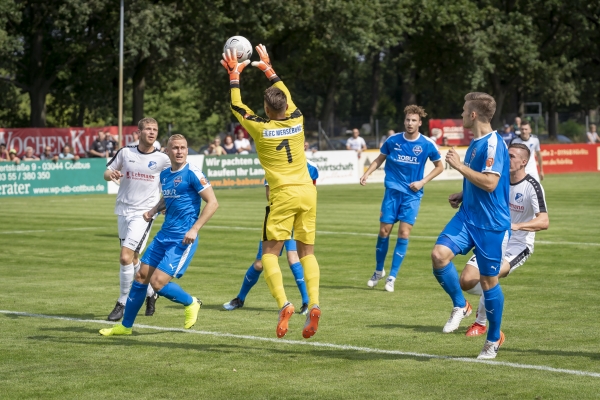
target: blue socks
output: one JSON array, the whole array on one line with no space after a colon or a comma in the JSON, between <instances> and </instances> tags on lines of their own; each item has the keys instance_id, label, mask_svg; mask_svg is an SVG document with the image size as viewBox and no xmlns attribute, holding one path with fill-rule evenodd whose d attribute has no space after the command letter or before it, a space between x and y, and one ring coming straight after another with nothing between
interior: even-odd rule
<instances>
[{"instance_id":1,"label":"blue socks","mask_svg":"<svg viewBox=\"0 0 600 400\"><path fill-rule=\"evenodd\" d=\"M407 250L409 239L398 238L396 243L392 260L392 265L389 276L396 278L399 271L401 265L404 259Z\"/></svg>"},{"instance_id":2,"label":"blue socks","mask_svg":"<svg viewBox=\"0 0 600 400\"><path fill-rule=\"evenodd\" d=\"M309 299L306 284L304 278L304 271L301 263L298 262L290 266L290 268L294 276L296 283L301 295L303 304L309 304Z\"/></svg>"},{"instance_id":3,"label":"blue socks","mask_svg":"<svg viewBox=\"0 0 600 400\"><path fill-rule=\"evenodd\" d=\"M483 291L487 318L489 322L489 326L487 334L487 340L494 342L500 340L500 330L503 311L504 299L503 293L499 284L496 285L496 286L486 291Z\"/></svg>"},{"instance_id":4,"label":"blue socks","mask_svg":"<svg viewBox=\"0 0 600 400\"><path fill-rule=\"evenodd\" d=\"M257 271L252 264L247 271L244 278L240 291L237 297L244 302L247 295L252 288L258 281L262 271Z\"/></svg>"},{"instance_id":5,"label":"blue socks","mask_svg":"<svg viewBox=\"0 0 600 400\"><path fill-rule=\"evenodd\" d=\"M453 307L465 307L467 303L460 286L458 273L452 261L447 266L441 269L433 269L433 273L436 278L444 290L448 293L451 298L453 303ZM486 307L487 309L487 302Z\"/></svg>"},{"instance_id":6,"label":"blue socks","mask_svg":"<svg viewBox=\"0 0 600 400\"><path fill-rule=\"evenodd\" d=\"M147 284L142 284L136 281L135 280L132 284L126 303L126 305L122 322L122 325L127 328L131 328L139 311L143 304L146 297L146 293L148 286Z\"/></svg>"},{"instance_id":7,"label":"blue socks","mask_svg":"<svg viewBox=\"0 0 600 400\"><path fill-rule=\"evenodd\" d=\"M193 297L183 290L180 286L173 282L169 282L168 284L164 286L161 290L157 292L159 295L165 297L170 300L177 303L181 304L185 306L189 306L193 301Z\"/></svg>"},{"instance_id":8,"label":"blue socks","mask_svg":"<svg viewBox=\"0 0 600 400\"><path fill-rule=\"evenodd\" d=\"M376 271L383 271L385 259L388 251L389 243L389 237L385 238L378 236L376 247Z\"/></svg>"}]
</instances>

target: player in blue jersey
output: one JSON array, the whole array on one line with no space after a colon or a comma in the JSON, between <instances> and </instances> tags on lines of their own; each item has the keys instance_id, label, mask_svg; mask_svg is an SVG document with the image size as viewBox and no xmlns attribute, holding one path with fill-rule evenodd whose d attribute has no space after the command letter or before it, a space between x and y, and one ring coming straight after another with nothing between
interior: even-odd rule
<instances>
[{"instance_id":1,"label":"player in blue jersey","mask_svg":"<svg viewBox=\"0 0 600 400\"><path fill-rule=\"evenodd\" d=\"M504 301L504 297L498 281L498 276L509 237L511 225L509 206L510 177L509 172L510 163L507 146L498 132L492 130L490 123L496 108L494 97L484 93L473 92L466 95L462 115L464 127L471 129L474 137L466 153L463 164L458 154L452 147L446 155L446 162L464 176L463 183L463 192L449 195L449 203L454 208L461 207L440 234L432 252L433 273L440 284L453 300L453 309L450 317L443 329L445 334L456 330L463 318L471 314L472 308L463 295L457 271L452 261L456 254L467 254L473 247L480 271L480 282L483 292L489 327L485 344L478 358L483 359L491 359L496 357L498 350L504 341L504 335L500 330Z\"/></svg>"},{"instance_id":2,"label":"player in blue jersey","mask_svg":"<svg viewBox=\"0 0 600 400\"><path fill-rule=\"evenodd\" d=\"M398 236L395 247L390 274L383 289L389 292L393 292L396 278L407 251L410 232L415 223L423 194L423 186L444 171L441 156L437 147L433 141L419 133L419 128L422 124L422 119L427 115L422 107L410 105L404 109L405 115L405 132L389 137L380 148L381 153L371 164L360 180L360 184L364 186L370 174L374 171L385 161L385 192L381 207L380 220L380 227L376 247L376 269L367 285L373 288L385 275L384 265L389 245L389 236L394 224L399 221ZM435 167L427 176L423 176L426 163L428 159L432 161Z\"/></svg>"},{"instance_id":3,"label":"player in blue jersey","mask_svg":"<svg viewBox=\"0 0 600 400\"><path fill-rule=\"evenodd\" d=\"M189 265L198 245L198 232L210 219L218 208L218 203L211 185L198 167L187 163L188 148L186 139L182 135L176 134L170 137L167 146L167 153L171 162L171 168L161 172L160 181L163 198L152 208L143 215L148 222L159 212L166 210L165 221L141 259L141 268L131 288L126 304L122 322L111 328L99 330L102 336L121 335L130 335L135 318L144 301L149 283L157 294L185 306L185 319L184 326L187 330L195 324L201 304L199 300L186 292L178 285L171 281L174 277L181 278ZM206 203L200 214L200 207L203 199Z\"/></svg>"},{"instance_id":4,"label":"player in blue jersey","mask_svg":"<svg viewBox=\"0 0 600 400\"><path fill-rule=\"evenodd\" d=\"M235 298L228 302L223 304L224 309L230 311L243 307L247 295L257 282L263 270L262 259L262 241L260 241L255 261L246 272L242 285L238 294ZM301 295L302 299L302 306L298 314L306 315L308 311L308 307L309 299L305 281L304 280L304 272L298 256L296 243L293 238L284 242L287 254L288 262ZM317 165L307 160L307 167L311 178L315 185L319 175ZM270 192L268 183L265 179L266 196L268 202Z\"/></svg>"}]
</instances>

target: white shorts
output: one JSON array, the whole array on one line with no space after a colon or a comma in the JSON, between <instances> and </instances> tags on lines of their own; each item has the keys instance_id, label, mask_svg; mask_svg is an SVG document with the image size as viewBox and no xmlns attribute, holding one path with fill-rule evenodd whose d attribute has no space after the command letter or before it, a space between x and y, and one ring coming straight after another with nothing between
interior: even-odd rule
<instances>
[{"instance_id":1,"label":"white shorts","mask_svg":"<svg viewBox=\"0 0 600 400\"><path fill-rule=\"evenodd\" d=\"M121 247L126 247L138 253L142 252L148 240L153 221L147 222L144 219L142 215L136 215L128 216L118 215L118 231Z\"/></svg>"},{"instance_id":2,"label":"white shorts","mask_svg":"<svg viewBox=\"0 0 600 400\"><path fill-rule=\"evenodd\" d=\"M503 259L508 263L510 267L509 274L519 267L525 263L527 259L531 256L532 252L526 244L520 242L509 240ZM467 264L471 265L478 269L477 261L475 254L469 260Z\"/></svg>"}]
</instances>

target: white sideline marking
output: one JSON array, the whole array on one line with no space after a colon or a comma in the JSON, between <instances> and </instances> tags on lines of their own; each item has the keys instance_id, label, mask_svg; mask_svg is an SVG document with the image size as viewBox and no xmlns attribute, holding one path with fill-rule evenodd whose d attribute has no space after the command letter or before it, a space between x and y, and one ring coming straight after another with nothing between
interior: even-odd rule
<instances>
[{"instance_id":1,"label":"white sideline marking","mask_svg":"<svg viewBox=\"0 0 600 400\"><path fill-rule=\"evenodd\" d=\"M293 345L299 345L326 348L338 350L351 350L361 352L405 356L453 361L469 363L475 363L524 369L535 370L582 376L586 376L600 378L600 373L585 371L556 368L540 365L533 365L499 361L481 360L474 358L469 358L445 356L411 352L407 352L396 350L388 350L364 347L307 341L301 341L260 337L247 335L241 335L226 333L182 329L178 328L170 328L146 325L134 324L135 328L142 329L151 329L161 331L204 335L237 339L241 339ZM110 325L114 325L114 322L99 320L91 320L21 312L4 310L0 310L0 314L13 315L28 317L91 323Z\"/></svg>"},{"instance_id":2,"label":"white sideline marking","mask_svg":"<svg viewBox=\"0 0 600 400\"><path fill-rule=\"evenodd\" d=\"M32 230L10 231L0 231L0 234L17 234L38 233L50 232L71 231L78 231L89 230L102 229L102 227L82 227L78 228L67 228L61 229L39 230Z\"/></svg>"},{"instance_id":3,"label":"white sideline marking","mask_svg":"<svg viewBox=\"0 0 600 400\"><path fill-rule=\"evenodd\" d=\"M534 244L557 245L572 245L595 246L600 246L600 243L571 242L558 242L552 241L536 240ZM358 236L377 237L379 234L371 233L349 232L321 231L317 230L316 233L318 234L331 235L343 235ZM262 228L244 227L223 226L213 225L205 225L202 229L212 228L213 229L241 230L256 231L262 231ZM411 235L409 239L436 240L438 236L419 236Z\"/></svg>"}]
</instances>

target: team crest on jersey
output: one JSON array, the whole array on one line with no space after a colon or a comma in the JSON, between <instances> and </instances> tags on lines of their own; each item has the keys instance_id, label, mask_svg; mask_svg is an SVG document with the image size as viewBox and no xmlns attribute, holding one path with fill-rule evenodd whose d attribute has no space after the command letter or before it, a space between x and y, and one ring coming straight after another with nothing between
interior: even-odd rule
<instances>
[{"instance_id":1,"label":"team crest on jersey","mask_svg":"<svg viewBox=\"0 0 600 400\"><path fill-rule=\"evenodd\" d=\"M475 147L472 151L471 155L471 159L472 161L475 157L476 153L476 149Z\"/></svg>"},{"instance_id":2,"label":"team crest on jersey","mask_svg":"<svg viewBox=\"0 0 600 400\"><path fill-rule=\"evenodd\" d=\"M517 193L515 196L515 201L518 203L522 203L524 199L524 195L521 193Z\"/></svg>"},{"instance_id":3,"label":"team crest on jersey","mask_svg":"<svg viewBox=\"0 0 600 400\"><path fill-rule=\"evenodd\" d=\"M417 145L413 147L413 150L414 154L418 156L419 155L422 153L422 147L419 145Z\"/></svg>"},{"instance_id":4,"label":"team crest on jersey","mask_svg":"<svg viewBox=\"0 0 600 400\"><path fill-rule=\"evenodd\" d=\"M494 158L488 158L486 161L486 167L491 168L493 166L494 162Z\"/></svg>"},{"instance_id":5,"label":"team crest on jersey","mask_svg":"<svg viewBox=\"0 0 600 400\"><path fill-rule=\"evenodd\" d=\"M206 186L208 183L207 179L204 176L200 178L200 183L204 186Z\"/></svg>"},{"instance_id":6,"label":"team crest on jersey","mask_svg":"<svg viewBox=\"0 0 600 400\"><path fill-rule=\"evenodd\" d=\"M179 176L174 179L174 187L177 187L182 181L182 180L181 176Z\"/></svg>"},{"instance_id":7,"label":"team crest on jersey","mask_svg":"<svg viewBox=\"0 0 600 400\"><path fill-rule=\"evenodd\" d=\"M150 161L148 165L148 168L151 170L153 170L157 168L157 163L154 161Z\"/></svg>"}]
</instances>

